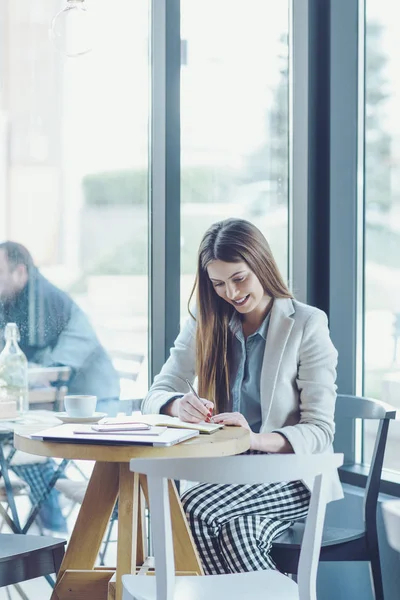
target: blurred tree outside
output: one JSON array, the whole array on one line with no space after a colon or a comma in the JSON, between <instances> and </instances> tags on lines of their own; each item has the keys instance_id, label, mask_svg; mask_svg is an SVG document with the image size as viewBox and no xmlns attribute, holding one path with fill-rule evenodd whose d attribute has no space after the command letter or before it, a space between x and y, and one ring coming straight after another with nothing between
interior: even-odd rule
<instances>
[{"instance_id":1,"label":"blurred tree outside","mask_svg":"<svg viewBox=\"0 0 400 600\"><path fill-rule=\"evenodd\" d=\"M366 53L365 75L366 79L365 96L365 175L366 179L365 190L365 202L366 208L378 209L384 212L390 210L392 203L391 178L390 170L391 166L391 133L385 129L385 105L388 98L388 83L385 71L389 60L382 50L382 40L384 33L384 27L377 21L368 21L366 27L366 35L368 51Z\"/></svg>"},{"instance_id":2,"label":"blurred tree outside","mask_svg":"<svg viewBox=\"0 0 400 600\"><path fill-rule=\"evenodd\" d=\"M143 205L147 204L148 186L148 175L147 168L136 169L94 173L86 175L82 181L85 205L100 207L138 205ZM216 202L221 203L229 201L235 182L235 172L231 169L204 165L206 166L183 167L181 174L181 202L186 203L211 203Z\"/></svg>"},{"instance_id":3,"label":"blurred tree outside","mask_svg":"<svg viewBox=\"0 0 400 600\"><path fill-rule=\"evenodd\" d=\"M366 208L374 208L385 212L391 208L392 201L390 169L391 165L391 134L385 127L385 103L388 98L386 70L388 60L382 48L382 40L385 28L377 21L369 21L366 26L368 50L366 54L366 78L365 119L366 143L365 154L366 160L365 171L367 180L366 185ZM280 37L281 52L279 56L281 65L279 82L273 93L273 107L266 113L265 126L265 141L248 159L246 178L249 182L268 180L275 182L278 203L287 202L288 190L288 183L289 89L288 54L288 37L286 33Z\"/></svg>"},{"instance_id":4,"label":"blurred tree outside","mask_svg":"<svg viewBox=\"0 0 400 600\"><path fill-rule=\"evenodd\" d=\"M237 174L232 168L210 165L204 165L191 167L183 166L181 170L181 203L221 203L230 202L236 182Z\"/></svg>"},{"instance_id":5,"label":"blurred tree outside","mask_svg":"<svg viewBox=\"0 0 400 600\"><path fill-rule=\"evenodd\" d=\"M89 174L83 177L82 184L85 206L107 207L111 206L122 205L146 204L147 200L147 168L132 170L124 170Z\"/></svg>"},{"instance_id":6,"label":"blurred tree outside","mask_svg":"<svg viewBox=\"0 0 400 600\"><path fill-rule=\"evenodd\" d=\"M264 142L248 158L246 173L246 181L251 182L261 182L266 180L273 184L270 189L275 195L275 204L286 204L288 197L288 188L289 174L288 170L289 160L289 87L288 64L288 36L285 32L279 39L280 51L278 56L280 65L279 70L279 81L273 93L273 101L272 108L267 109L264 127Z\"/></svg>"},{"instance_id":7,"label":"blurred tree outside","mask_svg":"<svg viewBox=\"0 0 400 600\"><path fill-rule=\"evenodd\" d=\"M84 269L83 279L88 275L142 275L147 273L147 216L148 194L148 173L146 168L87 174L82 181L84 204L82 215L82 229L85 233L81 243L81 263ZM237 174L233 169L212 165L182 167L181 178L181 200L183 204L200 206L231 201L237 182ZM195 256L198 242L209 224L208 209L202 209L202 214L184 216L185 220L189 219L191 235L185 242L182 255L184 270L190 272L191 264L187 257ZM95 247L93 240L101 240L102 243Z\"/></svg>"},{"instance_id":8,"label":"blurred tree outside","mask_svg":"<svg viewBox=\"0 0 400 600\"><path fill-rule=\"evenodd\" d=\"M391 98L391 91L389 86L388 57L383 46L385 27L378 20L368 20L366 26L365 87L365 167L364 171L365 181L365 265L367 273L365 283L365 299L368 310L388 310L392 312L398 304L396 284L399 266L400 238L398 230L393 227L394 211L396 207L396 196L400 191L393 188L393 161L392 134L388 117L388 102ZM388 288L387 272L392 272L391 283Z\"/></svg>"},{"instance_id":9,"label":"blurred tree outside","mask_svg":"<svg viewBox=\"0 0 400 600\"><path fill-rule=\"evenodd\" d=\"M280 73L278 83L273 93L273 106L268 108L265 119L264 142L250 155L241 174L233 169L210 165L182 167L181 180L181 202L185 205L197 205L235 201L235 192L241 184L256 197L256 202L252 202L248 212L250 218L266 212L270 205L286 204L288 195L289 102L288 37L285 33L280 39ZM143 216L135 226L135 235L122 233L117 243L109 244L109 249L90 265L89 273L104 274L138 274L146 272L147 248L147 236L143 235L148 198L148 175L146 168L87 174L82 180L85 207L103 213L105 221L110 210L120 207L143 207ZM365 196L366 208L384 213L390 210L393 196L391 192L391 134L385 127L385 106L388 96L386 72L387 59L382 48L383 26L378 22L370 20L367 24L366 83L366 136L365 145L366 175ZM387 264L387 253L381 251L388 232L387 226L367 220L367 228L374 233L368 245L368 261ZM183 272L191 268L184 257L194 255L190 240L186 240L182 250ZM188 213L193 233L206 229L201 216L191 217ZM400 235L390 230L392 248L400 248ZM191 239L197 243L197 236L193 235Z\"/></svg>"}]
</instances>

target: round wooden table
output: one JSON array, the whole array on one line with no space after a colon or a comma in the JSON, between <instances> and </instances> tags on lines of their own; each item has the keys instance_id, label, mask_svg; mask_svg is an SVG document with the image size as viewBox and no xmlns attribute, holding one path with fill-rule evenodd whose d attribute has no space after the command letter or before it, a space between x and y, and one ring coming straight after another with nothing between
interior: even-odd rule
<instances>
[{"instance_id":1,"label":"round wooden table","mask_svg":"<svg viewBox=\"0 0 400 600\"><path fill-rule=\"evenodd\" d=\"M57 579L51 600L112 599L122 600L121 575L128 573L136 573L136 565L141 565L146 560L143 515L144 498L148 504L146 478L129 470L130 458L147 457L217 457L239 454L249 449L250 435L248 430L238 427L226 427L210 435L205 434L168 448L129 445L123 446L63 443L34 440L20 433L15 433L14 444L17 449L36 455L59 458L96 461L81 508L74 527ZM202 574L202 567L174 483L170 482L171 515L174 539L175 570ZM100 546L117 498L119 503L118 512L117 568L115 573L109 569L94 569Z\"/></svg>"}]
</instances>

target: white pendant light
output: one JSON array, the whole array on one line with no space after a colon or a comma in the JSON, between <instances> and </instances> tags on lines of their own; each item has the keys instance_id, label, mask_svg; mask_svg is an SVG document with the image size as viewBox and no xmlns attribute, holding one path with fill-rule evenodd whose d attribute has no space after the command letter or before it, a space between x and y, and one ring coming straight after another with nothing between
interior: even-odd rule
<instances>
[{"instance_id":1,"label":"white pendant light","mask_svg":"<svg viewBox=\"0 0 400 600\"><path fill-rule=\"evenodd\" d=\"M92 29L91 16L85 5L85 0L66 0L66 5L52 20L50 32L49 31L50 38L57 49L68 57L77 57L86 54L92 50Z\"/></svg>"}]
</instances>

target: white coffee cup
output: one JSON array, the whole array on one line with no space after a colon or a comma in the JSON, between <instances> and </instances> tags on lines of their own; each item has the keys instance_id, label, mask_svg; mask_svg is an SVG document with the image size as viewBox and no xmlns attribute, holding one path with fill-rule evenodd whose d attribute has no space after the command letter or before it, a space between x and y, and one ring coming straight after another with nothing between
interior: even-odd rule
<instances>
[{"instance_id":1,"label":"white coffee cup","mask_svg":"<svg viewBox=\"0 0 400 600\"><path fill-rule=\"evenodd\" d=\"M77 418L88 417L92 416L95 413L97 400L97 396L91 395L66 395L64 398L64 402L65 410L68 416Z\"/></svg>"}]
</instances>

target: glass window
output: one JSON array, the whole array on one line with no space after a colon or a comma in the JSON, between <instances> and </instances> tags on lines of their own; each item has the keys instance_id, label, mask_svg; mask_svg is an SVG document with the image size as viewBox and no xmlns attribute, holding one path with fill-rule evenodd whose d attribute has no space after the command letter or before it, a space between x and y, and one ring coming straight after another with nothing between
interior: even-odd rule
<instances>
[{"instance_id":1,"label":"glass window","mask_svg":"<svg viewBox=\"0 0 400 600\"><path fill-rule=\"evenodd\" d=\"M288 0L268 4L263 0L205 0L201 2L182 0L181 7L182 64L181 81L181 317L187 316L187 301L193 284L198 246L206 228L214 222L230 217L241 217L250 220L262 230L269 242L283 275L287 278L288 268L288 74L289 4Z\"/></svg>"},{"instance_id":2,"label":"glass window","mask_svg":"<svg viewBox=\"0 0 400 600\"><path fill-rule=\"evenodd\" d=\"M390 0L366 0L366 82L365 115L365 313L364 394L383 400L400 409L400 167L400 122L399 118L400 86L400 60L398 50L397 6ZM399 470L399 455L400 422L391 422L385 464L388 469ZM364 459L369 462L372 453L376 430L376 425L367 424L364 434Z\"/></svg>"},{"instance_id":3,"label":"glass window","mask_svg":"<svg viewBox=\"0 0 400 600\"><path fill-rule=\"evenodd\" d=\"M64 37L57 44L50 41L48 33L52 18L67 3L50 0L2 0L0 27L0 239L21 243L28 249L40 274L34 286L30 271L26 286L19 284L10 294L11 303L2 301L2 320L15 319L20 324L22 345L30 362L41 365L64 364L73 368L69 392L95 394L105 402L99 408L108 412L109 398L139 398L147 388L148 278L147 245L148 111L149 67L148 52L149 2L90 0L86 2L90 23L89 34L92 52L76 57L65 57L65 51L76 32L73 24L61 24ZM0 278L15 267L0 250ZM3 293L8 284L1 279Z\"/></svg>"}]
</instances>

